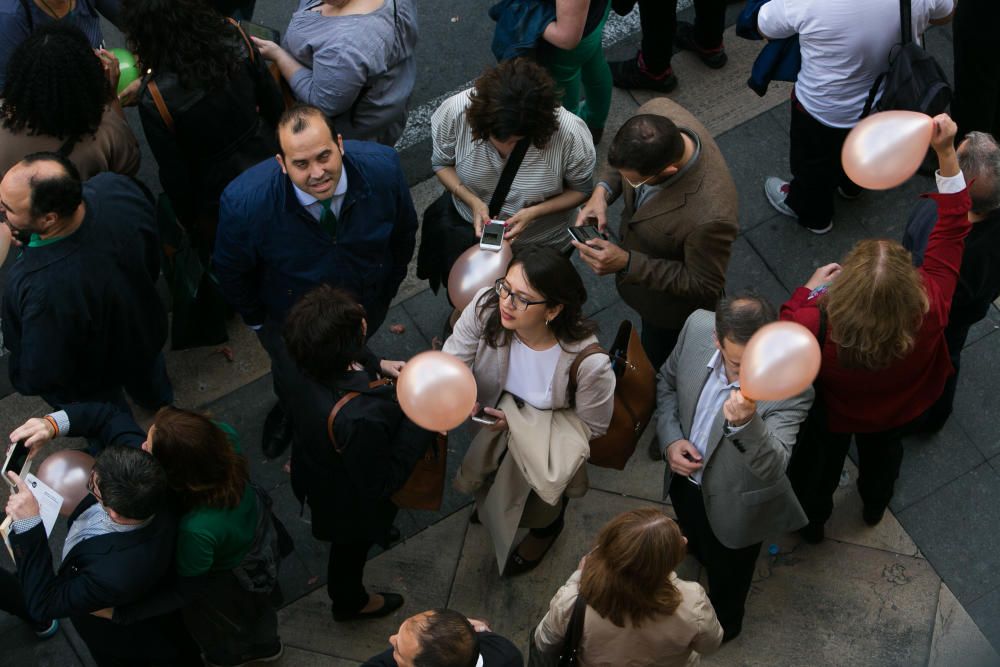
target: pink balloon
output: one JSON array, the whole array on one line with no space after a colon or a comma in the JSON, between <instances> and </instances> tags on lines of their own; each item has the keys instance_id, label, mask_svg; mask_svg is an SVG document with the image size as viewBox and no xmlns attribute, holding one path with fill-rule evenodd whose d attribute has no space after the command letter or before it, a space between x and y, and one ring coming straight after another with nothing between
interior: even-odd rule
<instances>
[{"instance_id":1,"label":"pink balloon","mask_svg":"<svg viewBox=\"0 0 1000 667\"><path fill-rule=\"evenodd\" d=\"M9 227L5 224L0 224L0 266L2 266L8 255L12 239Z\"/></svg>"},{"instance_id":2,"label":"pink balloon","mask_svg":"<svg viewBox=\"0 0 1000 667\"><path fill-rule=\"evenodd\" d=\"M66 449L51 454L41 463L35 476L65 498L60 511L61 516L69 516L88 494L87 484L95 461L89 454L76 450Z\"/></svg>"},{"instance_id":3,"label":"pink balloon","mask_svg":"<svg viewBox=\"0 0 1000 667\"><path fill-rule=\"evenodd\" d=\"M415 423L425 429L435 431L448 431L458 426L468 418L475 404L477 393L476 382L470 369L455 356L439 351L426 351L415 356L406 363L399 375L397 382L397 398L404 413Z\"/></svg>"},{"instance_id":4,"label":"pink balloon","mask_svg":"<svg viewBox=\"0 0 1000 667\"><path fill-rule=\"evenodd\" d=\"M871 115L859 122L848 134L842 149L842 161L845 172L852 181L865 188L875 190L886 190L902 184L916 173L928 150L934 127L933 120L925 114L909 111L886 111Z\"/></svg>"},{"instance_id":5,"label":"pink balloon","mask_svg":"<svg viewBox=\"0 0 1000 667\"><path fill-rule=\"evenodd\" d=\"M740 365L740 379L741 391L745 396L754 400L783 400L796 396L813 383L820 369L821 353L816 337L805 327L795 322L780 321L767 324L755 333L745 347Z\"/></svg>"},{"instance_id":6,"label":"pink balloon","mask_svg":"<svg viewBox=\"0 0 1000 667\"><path fill-rule=\"evenodd\" d=\"M462 311L470 303L477 291L488 286L492 286L497 279L504 276L508 265L512 257L512 251L509 242L504 241L500 251L482 251L477 244L469 248L456 260L450 271L447 288L449 297L455 307Z\"/></svg>"}]
</instances>

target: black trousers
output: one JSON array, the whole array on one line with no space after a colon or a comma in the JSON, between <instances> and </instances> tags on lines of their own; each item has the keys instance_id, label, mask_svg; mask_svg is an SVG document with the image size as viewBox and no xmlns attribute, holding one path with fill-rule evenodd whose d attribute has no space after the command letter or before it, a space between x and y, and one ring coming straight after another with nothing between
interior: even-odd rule
<instances>
[{"instance_id":1,"label":"black trousers","mask_svg":"<svg viewBox=\"0 0 1000 667\"><path fill-rule=\"evenodd\" d=\"M1000 23L1000 4L994 0L962 0L956 7L953 29L955 89L951 107L953 116L959 127L959 138L974 130L988 132L995 137L1000 136L1000 61L993 50L997 27Z\"/></svg>"},{"instance_id":2,"label":"black trousers","mask_svg":"<svg viewBox=\"0 0 1000 667\"><path fill-rule=\"evenodd\" d=\"M858 451L858 473L857 487L865 507L874 510L886 508L893 495L895 482L898 477L903 454L901 437L905 426L877 433L834 433L829 431L821 399L817 397L814 407L802 428L787 471L792 487L810 522L821 526L830 518L833 508L833 496L837 488L853 435Z\"/></svg>"},{"instance_id":3,"label":"black trousers","mask_svg":"<svg viewBox=\"0 0 1000 667\"><path fill-rule=\"evenodd\" d=\"M841 149L850 128L836 128L825 125L813 117L798 103L793 94L791 108L790 151L790 166L793 177L786 203L798 214L798 223L808 228L819 229L825 228L833 218L835 189L839 186L849 195L860 194L861 188L850 180L844 172L841 161Z\"/></svg>"},{"instance_id":4,"label":"black trousers","mask_svg":"<svg viewBox=\"0 0 1000 667\"><path fill-rule=\"evenodd\" d=\"M363 573L368 553L373 543L370 539L341 544L337 543L331 544L328 566L327 590L332 602L333 614L351 614L363 608L368 603L368 594L363 584Z\"/></svg>"},{"instance_id":5,"label":"black trousers","mask_svg":"<svg viewBox=\"0 0 1000 667\"><path fill-rule=\"evenodd\" d=\"M669 329L653 325L643 318L640 339L643 348L655 371L658 372L672 352L679 337L680 329Z\"/></svg>"},{"instance_id":6,"label":"black trousers","mask_svg":"<svg viewBox=\"0 0 1000 667\"><path fill-rule=\"evenodd\" d=\"M16 574L0 567L0 610L20 618L33 627L42 623L31 618L26 603L21 586Z\"/></svg>"},{"instance_id":7,"label":"black trousers","mask_svg":"<svg viewBox=\"0 0 1000 667\"><path fill-rule=\"evenodd\" d=\"M670 66L677 21L676 15L677 5L676 0L638 0L642 33L641 45L643 60L648 70L654 73L661 73ZM726 0L694 0L695 16L695 40L699 46L708 49L722 45L725 20Z\"/></svg>"},{"instance_id":8,"label":"black trousers","mask_svg":"<svg viewBox=\"0 0 1000 667\"><path fill-rule=\"evenodd\" d=\"M762 542L738 549L732 549L723 545L715 536L706 513L701 488L682 475L673 474L669 494L680 526L688 541L688 552L705 567L708 579L708 595L726 637L731 637L741 632L746 599L750 589L757 559Z\"/></svg>"}]
</instances>

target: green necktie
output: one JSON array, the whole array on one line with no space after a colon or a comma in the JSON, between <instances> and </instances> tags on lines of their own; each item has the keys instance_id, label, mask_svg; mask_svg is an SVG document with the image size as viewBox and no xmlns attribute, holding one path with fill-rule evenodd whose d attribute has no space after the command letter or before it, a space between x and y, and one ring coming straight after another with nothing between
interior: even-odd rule
<instances>
[{"instance_id":1,"label":"green necktie","mask_svg":"<svg viewBox=\"0 0 1000 667\"><path fill-rule=\"evenodd\" d=\"M332 198L324 201L319 201L322 208L322 212L320 218L319 223L322 229L332 238L336 238L336 233L338 221L337 215L331 210Z\"/></svg>"}]
</instances>

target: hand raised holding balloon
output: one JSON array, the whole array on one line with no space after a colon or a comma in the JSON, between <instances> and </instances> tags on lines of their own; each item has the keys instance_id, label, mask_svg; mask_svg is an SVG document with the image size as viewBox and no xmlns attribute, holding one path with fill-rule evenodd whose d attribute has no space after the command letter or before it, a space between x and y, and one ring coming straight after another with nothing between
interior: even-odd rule
<instances>
[{"instance_id":1,"label":"hand raised holding balloon","mask_svg":"<svg viewBox=\"0 0 1000 667\"><path fill-rule=\"evenodd\" d=\"M806 288L812 290L824 284L830 283L841 271L841 266L837 263L831 263L820 267L816 270L809 280L805 285Z\"/></svg>"},{"instance_id":2,"label":"hand raised holding balloon","mask_svg":"<svg viewBox=\"0 0 1000 667\"><path fill-rule=\"evenodd\" d=\"M738 389L731 390L729 398L723 403L723 415L731 426L742 426L749 422L756 413L756 402L751 399L745 397Z\"/></svg>"},{"instance_id":3,"label":"hand raised holding balloon","mask_svg":"<svg viewBox=\"0 0 1000 667\"><path fill-rule=\"evenodd\" d=\"M27 486L17 474L10 470L7 474L9 479L17 486L17 493L12 493L7 502L5 510L6 514L15 521L39 516L40 512L38 502Z\"/></svg>"},{"instance_id":4,"label":"hand raised holding balloon","mask_svg":"<svg viewBox=\"0 0 1000 667\"><path fill-rule=\"evenodd\" d=\"M954 150L954 140L957 133L957 124L952 120L948 114L942 113L933 118L934 129L931 139L931 145L937 153L946 152L950 150Z\"/></svg>"}]
</instances>

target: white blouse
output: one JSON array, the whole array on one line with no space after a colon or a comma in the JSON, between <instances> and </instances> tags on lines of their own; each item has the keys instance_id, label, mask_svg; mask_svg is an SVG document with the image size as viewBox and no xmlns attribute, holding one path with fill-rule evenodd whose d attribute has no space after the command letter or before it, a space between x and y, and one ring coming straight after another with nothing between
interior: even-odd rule
<instances>
[{"instance_id":1,"label":"white blouse","mask_svg":"<svg viewBox=\"0 0 1000 667\"><path fill-rule=\"evenodd\" d=\"M552 387L555 370L561 354L561 347L557 342L545 350L534 350L523 343L514 335L511 340L508 372L504 389L509 393L516 396L537 409L545 410L552 409Z\"/></svg>"}]
</instances>

